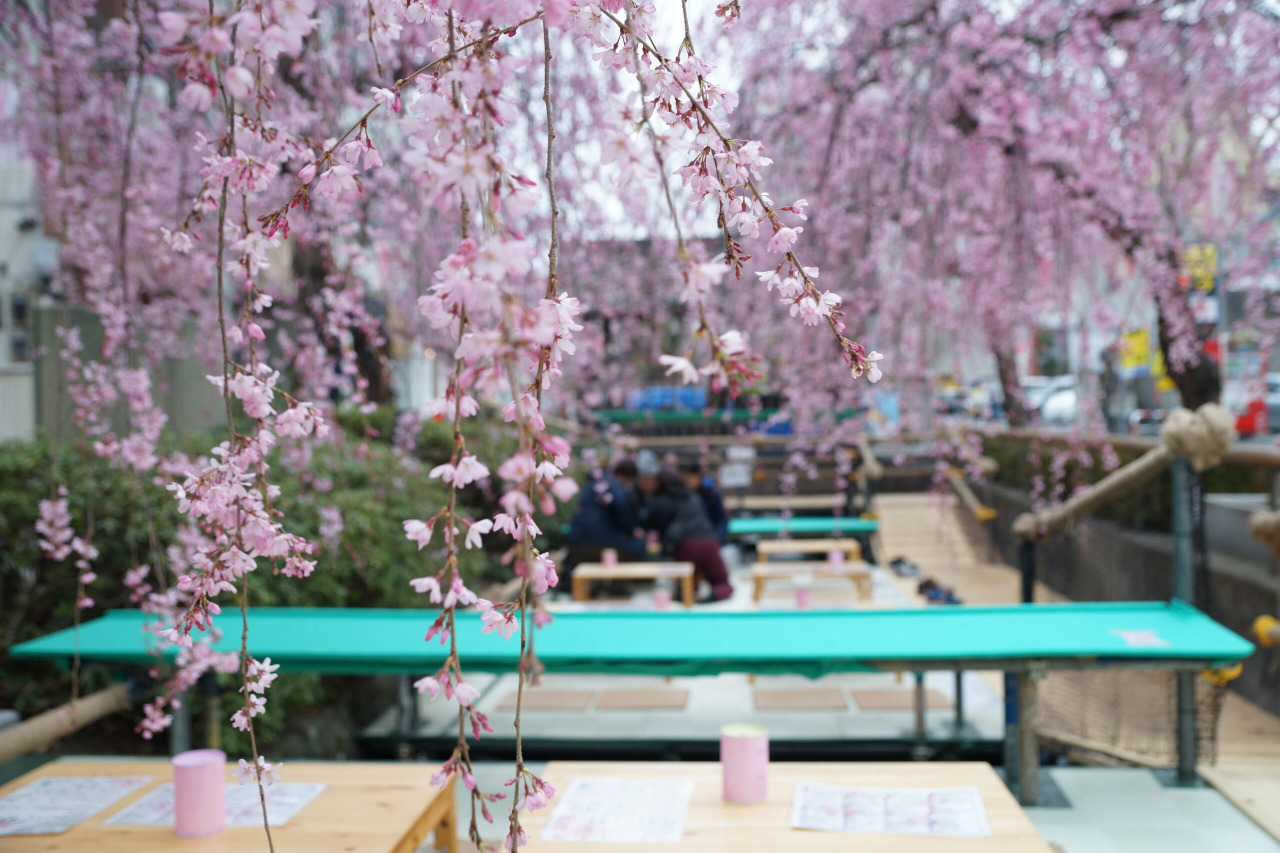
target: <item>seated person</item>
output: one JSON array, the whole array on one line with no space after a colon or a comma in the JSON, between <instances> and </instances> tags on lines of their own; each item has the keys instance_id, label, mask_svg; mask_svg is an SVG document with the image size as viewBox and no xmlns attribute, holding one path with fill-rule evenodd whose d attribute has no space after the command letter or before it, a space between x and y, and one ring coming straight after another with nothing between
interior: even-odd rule
<instances>
[{"instance_id":1,"label":"seated person","mask_svg":"<svg viewBox=\"0 0 1280 853\"><path fill-rule=\"evenodd\" d=\"M621 561L644 559L646 543L637 533L639 527L632 487L636 478L636 465L628 459L618 461L611 474L597 467L588 476L580 492L577 506L564 542L570 548L563 567L566 578L571 575L573 566L582 562L599 562L604 548L616 549Z\"/></svg>"},{"instance_id":2,"label":"seated person","mask_svg":"<svg viewBox=\"0 0 1280 853\"><path fill-rule=\"evenodd\" d=\"M647 465L640 468L640 493L646 498L647 511L644 515L644 528L658 533L662 552L678 561L693 563L696 579L706 579L711 585L711 596L702 602L728 599L733 591L728 572L720 553L720 546L700 498L686 486L683 477L675 471L646 471Z\"/></svg>"},{"instance_id":3,"label":"seated person","mask_svg":"<svg viewBox=\"0 0 1280 853\"><path fill-rule=\"evenodd\" d=\"M726 544L729 519L722 495L714 478L705 472L701 463L696 459L685 464L682 472L685 484L689 490L695 493L701 500L708 518L714 530L717 541L722 545Z\"/></svg>"}]
</instances>

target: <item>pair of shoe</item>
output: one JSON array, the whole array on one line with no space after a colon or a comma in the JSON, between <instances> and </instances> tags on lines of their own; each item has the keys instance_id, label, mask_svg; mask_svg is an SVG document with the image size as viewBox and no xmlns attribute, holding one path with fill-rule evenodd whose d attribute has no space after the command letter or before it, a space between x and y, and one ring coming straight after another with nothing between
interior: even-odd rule
<instances>
[{"instance_id":1,"label":"pair of shoe","mask_svg":"<svg viewBox=\"0 0 1280 853\"><path fill-rule=\"evenodd\" d=\"M889 566L894 573L900 577L915 577L921 574L919 567L902 557L898 557L889 562Z\"/></svg>"}]
</instances>

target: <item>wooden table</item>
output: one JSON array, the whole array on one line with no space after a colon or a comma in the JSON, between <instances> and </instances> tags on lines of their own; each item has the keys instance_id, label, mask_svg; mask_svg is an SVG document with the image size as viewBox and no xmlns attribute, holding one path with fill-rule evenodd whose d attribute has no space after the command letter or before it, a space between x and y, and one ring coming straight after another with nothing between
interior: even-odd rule
<instances>
[{"instance_id":1,"label":"wooden table","mask_svg":"<svg viewBox=\"0 0 1280 853\"><path fill-rule=\"evenodd\" d=\"M271 828L275 849L281 853L328 853L367 852L412 853L431 832L437 846L458 853L456 801L452 779L443 790L430 785L430 777L440 766L420 763L348 763L287 761L282 769L283 782L324 782L329 786L284 826ZM60 851L105 853L213 853L266 850L264 828L228 828L214 835L198 838L179 838L170 827L104 825L104 821L161 783L172 780L172 765L166 760L133 760L65 760L48 763L0 788L1 797L40 778L59 776L112 776L141 775L154 777L148 785L61 835L0 836L0 849L8 853L56 853Z\"/></svg>"},{"instance_id":2,"label":"wooden table","mask_svg":"<svg viewBox=\"0 0 1280 853\"><path fill-rule=\"evenodd\" d=\"M575 601L589 600L589 586L592 581L656 580L663 578L677 578L681 583L683 604L691 608L695 602L694 565L690 562L655 562L643 561L607 565L599 563L582 563L574 567L572 574L572 596Z\"/></svg>"},{"instance_id":3,"label":"wooden table","mask_svg":"<svg viewBox=\"0 0 1280 853\"><path fill-rule=\"evenodd\" d=\"M772 763L769 768L769 795L764 803L749 805L728 804L722 800L721 768L718 763L663 762L659 763L551 762L542 775L562 792L571 780L582 777L692 779L695 784L680 843L672 845L624 844L627 853L656 853L678 851L732 851L736 853L820 850L853 850L864 853L1050 853L1050 849L989 764L975 762L829 763ZM982 794L993 835L985 838L963 838L833 833L790 829L790 814L794 787L801 781L852 786L899 787L977 786ZM524 815L523 821L530 838L529 853L580 853L591 846L572 842L542 842L538 836L556 804L555 798L546 809Z\"/></svg>"},{"instance_id":4,"label":"wooden table","mask_svg":"<svg viewBox=\"0 0 1280 853\"><path fill-rule=\"evenodd\" d=\"M804 576L844 578L853 581L860 600L866 601L871 599L873 594L873 578L869 566L861 562L848 562L836 566L824 561L792 561L788 562L756 562L752 564L751 569L753 584L753 601L760 602L766 581L773 579L793 579L799 576Z\"/></svg>"},{"instance_id":5,"label":"wooden table","mask_svg":"<svg viewBox=\"0 0 1280 853\"><path fill-rule=\"evenodd\" d=\"M833 539L771 540L763 540L757 544L756 552L760 561L767 561L773 556L780 554L803 554L810 555L817 554L826 555L833 551L842 551L847 562L859 562L862 557L861 545L857 540L849 538Z\"/></svg>"}]
</instances>

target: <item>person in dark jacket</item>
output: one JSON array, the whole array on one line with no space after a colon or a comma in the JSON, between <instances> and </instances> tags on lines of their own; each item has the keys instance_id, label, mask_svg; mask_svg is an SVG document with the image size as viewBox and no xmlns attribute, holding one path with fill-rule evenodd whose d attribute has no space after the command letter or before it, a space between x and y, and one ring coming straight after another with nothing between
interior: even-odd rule
<instances>
[{"instance_id":1,"label":"person in dark jacket","mask_svg":"<svg viewBox=\"0 0 1280 853\"><path fill-rule=\"evenodd\" d=\"M710 475L705 473L702 464L696 459L685 464L682 472L686 487L700 498L719 544L726 545L729 518L722 495L714 479Z\"/></svg>"},{"instance_id":2,"label":"person in dark jacket","mask_svg":"<svg viewBox=\"0 0 1280 853\"><path fill-rule=\"evenodd\" d=\"M636 478L636 465L629 460L622 460L616 464L611 474L598 467L589 474L579 494L578 504L564 540L570 552L565 562L566 573L571 574L573 566L581 562L599 562L602 549L611 548L618 550L620 560L639 560L645 557L645 541L636 533L640 528L632 487Z\"/></svg>"},{"instance_id":3,"label":"person in dark jacket","mask_svg":"<svg viewBox=\"0 0 1280 853\"><path fill-rule=\"evenodd\" d=\"M675 471L663 471L657 478L642 478L642 487L654 485L647 496L647 511L644 515L644 527L659 534L663 552L680 562L693 562L696 578L705 578L711 586L711 602L729 598L733 591L728 572L720 553L720 546L701 499L685 485L683 477Z\"/></svg>"}]
</instances>

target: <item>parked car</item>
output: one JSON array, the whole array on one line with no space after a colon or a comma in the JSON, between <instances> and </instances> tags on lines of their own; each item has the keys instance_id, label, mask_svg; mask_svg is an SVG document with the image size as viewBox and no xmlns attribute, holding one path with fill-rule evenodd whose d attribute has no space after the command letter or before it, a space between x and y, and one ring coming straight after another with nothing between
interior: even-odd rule
<instances>
[{"instance_id":1,"label":"parked car","mask_svg":"<svg viewBox=\"0 0 1280 853\"><path fill-rule=\"evenodd\" d=\"M1075 386L1059 388L1053 391L1043 400L1038 410L1039 419L1043 424L1053 426L1063 426L1075 423L1078 415L1078 392Z\"/></svg>"}]
</instances>

